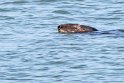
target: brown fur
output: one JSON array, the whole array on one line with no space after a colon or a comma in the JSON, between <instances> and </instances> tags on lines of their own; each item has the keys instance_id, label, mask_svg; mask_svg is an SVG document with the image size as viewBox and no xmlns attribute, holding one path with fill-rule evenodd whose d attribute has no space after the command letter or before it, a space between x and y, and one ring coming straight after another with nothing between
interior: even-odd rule
<instances>
[{"instance_id":1,"label":"brown fur","mask_svg":"<svg viewBox=\"0 0 124 83\"><path fill-rule=\"evenodd\" d=\"M94 28L89 26L77 24L62 24L58 26L58 31L62 33L76 33L89 32L96 31L98 30Z\"/></svg>"}]
</instances>

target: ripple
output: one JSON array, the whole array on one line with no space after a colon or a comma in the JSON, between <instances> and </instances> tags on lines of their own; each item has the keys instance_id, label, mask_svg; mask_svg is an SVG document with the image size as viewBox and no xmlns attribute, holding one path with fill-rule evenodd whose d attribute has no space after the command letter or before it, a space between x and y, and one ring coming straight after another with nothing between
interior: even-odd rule
<instances>
[{"instance_id":1,"label":"ripple","mask_svg":"<svg viewBox=\"0 0 124 83\"><path fill-rule=\"evenodd\" d=\"M0 8L0 12L5 12L12 11L10 9L6 9Z\"/></svg>"},{"instance_id":2,"label":"ripple","mask_svg":"<svg viewBox=\"0 0 124 83\"><path fill-rule=\"evenodd\" d=\"M61 1L55 0L13 0L14 1L6 0L1 0L0 5L0 65L0 82L5 83L23 83L21 82L30 83L34 82L39 83L69 83L67 82L76 83L107 83L105 82L112 83L123 83L124 58L123 54L124 54L124 32L123 28L124 22L123 12L124 6L123 0L114 1L96 0L98 1L88 0L75 0L77 1L65 0ZM58 33L57 28L58 25L65 23L76 23L88 25L96 27L99 31L98 32L77 34L62 34Z\"/></svg>"},{"instance_id":3,"label":"ripple","mask_svg":"<svg viewBox=\"0 0 124 83\"><path fill-rule=\"evenodd\" d=\"M9 4L23 4L28 2L25 0L17 0L15 1L9 1L2 3L2 5Z\"/></svg>"},{"instance_id":4,"label":"ripple","mask_svg":"<svg viewBox=\"0 0 124 83\"><path fill-rule=\"evenodd\" d=\"M53 12L53 13L60 14L71 14L67 11L63 10L56 10L54 11Z\"/></svg>"},{"instance_id":5,"label":"ripple","mask_svg":"<svg viewBox=\"0 0 124 83\"><path fill-rule=\"evenodd\" d=\"M16 17L6 16L0 16L0 20L10 20L15 18Z\"/></svg>"}]
</instances>

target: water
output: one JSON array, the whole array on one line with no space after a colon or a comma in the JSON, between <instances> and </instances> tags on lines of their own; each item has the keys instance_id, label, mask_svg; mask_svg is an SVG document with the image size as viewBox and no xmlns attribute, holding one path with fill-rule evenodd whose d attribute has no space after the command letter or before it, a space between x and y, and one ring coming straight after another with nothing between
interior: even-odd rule
<instances>
[{"instance_id":1,"label":"water","mask_svg":"<svg viewBox=\"0 0 124 83\"><path fill-rule=\"evenodd\" d=\"M0 3L0 83L70 83L124 83L124 32L119 33L109 34L92 34L88 33L80 34L61 34L57 32L57 25L65 23L76 23L83 24L95 27L101 31L104 30L111 30L124 29L123 24L124 26L124 1L122 0L65 0L59 1L61 0L1 0Z\"/></svg>"}]
</instances>

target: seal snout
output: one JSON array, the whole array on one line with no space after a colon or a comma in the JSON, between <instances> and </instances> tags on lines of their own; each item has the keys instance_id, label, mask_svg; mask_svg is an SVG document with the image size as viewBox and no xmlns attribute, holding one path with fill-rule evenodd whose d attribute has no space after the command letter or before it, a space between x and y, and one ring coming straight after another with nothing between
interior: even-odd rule
<instances>
[{"instance_id":1,"label":"seal snout","mask_svg":"<svg viewBox=\"0 0 124 83\"><path fill-rule=\"evenodd\" d=\"M58 31L63 33L67 31L65 27L61 25L58 26Z\"/></svg>"},{"instance_id":2,"label":"seal snout","mask_svg":"<svg viewBox=\"0 0 124 83\"><path fill-rule=\"evenodd\" d=\"M96 31L98 30L94 28L89 26L77 24L62 24L58 26L58 31L62 33L78 33L89 32Z\"/></svg>"}]
</instances>

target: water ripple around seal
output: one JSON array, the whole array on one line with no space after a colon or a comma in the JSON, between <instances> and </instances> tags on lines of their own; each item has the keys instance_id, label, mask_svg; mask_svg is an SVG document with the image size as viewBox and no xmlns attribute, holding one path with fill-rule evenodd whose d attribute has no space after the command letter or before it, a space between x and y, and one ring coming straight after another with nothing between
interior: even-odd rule
<instances>
[{"instance_id":1,"label":"water ripple around seal","mask_svg":"<svg viewBox=\"0 0 124 83\"><path fill-rule=\"evenodd\" d=\"M12 0L14 1L6 0L1 0L0 5L0 45L1 49L0 50L0 83L23 83L21 82L28 83L67 83L69 82L76 83L123 83L124 81L124 55L123 57L124 51L124 33L123 29L124 21L123 12L124 6L124 1L122 0L115 1L115 0L108 1L102 0L92 1L94 0L73 0L75 1L67 0L60 1L56 0ZM75 23L84 24L98 28L100 31L92 33L74 34L61 34L57 32L57 26L64 23ZM109 30L112 30L111 33L106 32Z\"/></svg>"}]
</instances>

